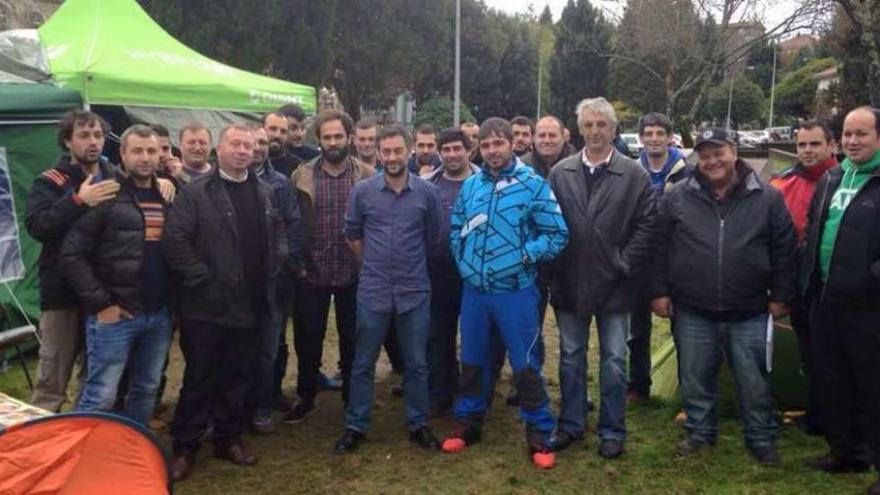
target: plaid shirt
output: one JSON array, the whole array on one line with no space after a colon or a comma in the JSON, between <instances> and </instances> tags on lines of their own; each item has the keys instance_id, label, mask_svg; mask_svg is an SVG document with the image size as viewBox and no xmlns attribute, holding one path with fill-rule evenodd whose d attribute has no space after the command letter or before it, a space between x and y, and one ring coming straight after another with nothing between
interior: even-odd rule
<instances>
[{"instance_id":1,"label":"plaid shirt","mask_svg":"<svg viewBox=\"0 0 880 495\"><path fill-rule=\"evenodd\" d=\"M349 195L354 183L351 167L346 167L341 175L335 177L325 172L319 162L315 167L314 176L314 240L311 253L314 269L308 273L308 280L315 285L325 287L347 287L353 283L356 275L354 256L344 237L344 216L348 205Z\"/></svg>"}]
</instances>

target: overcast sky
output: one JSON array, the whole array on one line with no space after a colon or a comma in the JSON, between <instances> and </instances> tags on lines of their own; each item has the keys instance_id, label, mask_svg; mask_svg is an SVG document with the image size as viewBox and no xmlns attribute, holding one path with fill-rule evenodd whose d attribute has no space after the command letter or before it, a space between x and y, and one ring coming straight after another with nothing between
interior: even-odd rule
<instances>
[{"instance_id":1,"label":"overcast sky","mask_svg":"<svg viewBox=\"0 0 880 495\"><path fill-rule=\"evenodd\" d=\"M533 4L536 15L540 14L545 5L549 5L555 20L558 20L562 10L568 0L484 0L489 7L511 13L526 12L529 4ZM765 26L770 27L779 23L791 14L798 2L791 0L772 0L764 3L770 3L771 7L766 9L765 16ZM603 10L614 16L619 16L620 12L625 4L625 0L595 0L592 4L601 6Z\"/></svg>"}]
</instances>

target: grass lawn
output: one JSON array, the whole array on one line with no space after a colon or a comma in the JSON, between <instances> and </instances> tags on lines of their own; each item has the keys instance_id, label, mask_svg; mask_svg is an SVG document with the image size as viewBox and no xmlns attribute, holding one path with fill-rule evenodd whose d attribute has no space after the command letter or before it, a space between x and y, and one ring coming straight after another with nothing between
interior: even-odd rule
<instances>
[{"instance_id":1,"label":"grass lawn","mask_svg":"<svg viewBox=\"0 0 880 495\"><path fill-rule=\"evenodd\" d=\"M504 405L504 398L511 384L508 369L497 388L495 406L486 421L483 441L460 455L426 453L408 444L403 418L402 400L391 397L390 388L400 380L390 373L384 356L379 364L372 429L363 448L353 455L332 456L331 447L342 431L342 409L339 394L325 392L319 395L316 412L298 425L280 424L279 433L266 437L246 436L245 441L250 450L261 456L258 466L243 469L212 458L209 444L201 451L193 477L175 487L176 494L283 493L546 493L769 494L861 494L873 479L871 474L834 476L812 472L801 466L805 460L826 451L823 440L805 435L799 426L785 425L778 443L784 464L777 468L762 468L754 463L744 449L738 421L727 408L716 447L694 458L676 459L672 451L684 432L672 422L678 404L653 401L627 409L629 435L624 456L617 461L605 461L596 454L595 415L590 414L588 439L559 454L556 470L542 472L532 467L527 457L523 429L516 410ZM554 411L558 411L558 336L552 312L548 312L546 370ZM25 400L29 394L18 362L11 362L7 373L0 373L0 391ZM165 415L168 420L181 383L182 357L175 342L164 402L170 406ZM335 330L329 330L324 363L336 362ZM669 338L668 325L658 320L654 334L655 348ZM450 418L432 420L434 430L440 437L450 431ZM597 343L594 331L591 337L590 370L597 370ZM598 399L598 378L591 374L589 385L593 398ZM288 369L295 370L294 356Z\"/></svg>"}]
</instances>

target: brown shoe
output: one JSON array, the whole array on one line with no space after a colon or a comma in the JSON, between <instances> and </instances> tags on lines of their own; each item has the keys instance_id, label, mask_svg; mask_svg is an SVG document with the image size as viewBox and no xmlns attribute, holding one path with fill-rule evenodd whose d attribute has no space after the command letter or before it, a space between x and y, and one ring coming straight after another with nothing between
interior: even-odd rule
<instances>
[{"instance_id":1,"label":"brown shoe","mask_svg":"<svg viewBox=\"0 0 880 495\"><path fill-rule=\"evenodd\" d=\"M179 482L185 480L191 473L195 463L195 460L193 456L189 454L175 456L172 465L172 477L175 482Z\"/></svg>"},{"instance_id":2,"label":"brown shoe","mask_svg":"<svg viewBox=\"0 0 880 495\"><path fill-rule=\"evenodd\" d=\"M225 447L215 446L214 453L215 458L226 460L236 465L243 466L251 466L257 464L257 458L255 455L247 453L243 445L239 442L234 442Z\"/></svg>"},{"instance_id":3,"label":"brown shoe","mask_svg":"<svg viewBox=\"0 0 880 495\"><path fill-rule=\"evenodd\" d=\"M631 390L626 393L626 404L632 405L646 401L649 397L648 395L637 391Z\"/></svg>"}]
</instances>

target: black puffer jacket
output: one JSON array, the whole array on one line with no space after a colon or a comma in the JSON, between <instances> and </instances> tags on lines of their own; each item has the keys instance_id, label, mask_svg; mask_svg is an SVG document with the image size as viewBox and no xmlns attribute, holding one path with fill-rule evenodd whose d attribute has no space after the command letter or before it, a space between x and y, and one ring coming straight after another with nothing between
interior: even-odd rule
<instances>
[{"instance_id":1,"label":"black puffer jacket","mask_svg":"<svg viewBox=\"0 0 880 495\"><path fill-rule=\"evenodd\" d=\"M80 201L75 195L86 176L81 167L70 163L70 158L66 156L61 158L57 166L46 171L35 178L26 201L25 224L28 233L36 240L42 243L42 247L39 260L39 277L41 310L45 310L79 306L79 301L73 290L63 278L58 256L63 239L69 228L89 207ZM104 179L113 179L116 175L115 166L102 161L98 164Z\"/></svg>"},{"instance_id":2,"label":"black puffer jacket","mask_svg":"<svg viewBox=\"0 0 880 495\"><path fill-rule=\"evenodd\" d=\"M723 319L740 319L766 312L769 301L792 303L796 296L794 255L795 247L794 227L782 197L777 190L760 179L743 161L737 163L739 183L730 193L725 208L713 198L708 188L701 183L698 173L674 185L663 197L657 215L658 237L655 250L655 264L652 297L670 296L673 304Z\"/></svg>"},{"instance_id":3,"label":"black puffer jacket","mask_svg":"<svg viewBox=\"0 0 880 495\"><path fill-rule=\"evenodd\" d=\"M247 296L248 291L239 244L239 234L233 205L216 167L211 174L194 180L179 193L169 211L163 242L166 261L182 282L179 305L180 318L209 322L227 328L251 329L271 318L275 318L275 314L253 315ZM287 260L287 242L282 218L274 203L274 192L271 186L262 181L251 172L246 180L257 188L264 218L252 221L263 222L267 257L263 264L265 291L258 295L266 303L262 306L272 309L277 305L270 303L270 295L275 295L275 282L283 265Z\"/></svg>"},{"instance_id":4,"label":"black puffer jacket","mask_svg":"<svg viewBox=\"0 0 880 495\"><path fill-rule=\"evenodd\" d=\"M141 273L144 249L145 220L136 198L133 183L128 179L121 179L121 188L116 198L89 210L76 221L70 229L61 246L60 261L65 277L79 298L87 314L93 314L114 304L119 305L133 314L142 310L141 285L142 278ZM155 180L152 187L158 192Z\"/></svg>"},{"instance_id":5,"label":"black puffer jacket","mask_svg":"<svg viewBox=\"0 0 880 495\"><path fill-rule=\"evenodd\" d=\"M800 270L801 289L805 297L820 297L825 301L866 309L877 309L880 305L880 169L874 171L850 202L841 219L831 259L831 266L826 284L821 286L819 271L819 252L821 239L831 200L843 177L843 169L838 167L828 171L819 181L809 209L805 248ZM822 292L815 291L821 287Z\"/></svg>"}]
</instances>

